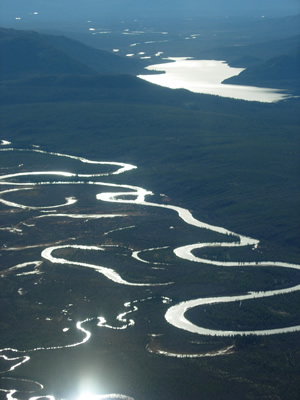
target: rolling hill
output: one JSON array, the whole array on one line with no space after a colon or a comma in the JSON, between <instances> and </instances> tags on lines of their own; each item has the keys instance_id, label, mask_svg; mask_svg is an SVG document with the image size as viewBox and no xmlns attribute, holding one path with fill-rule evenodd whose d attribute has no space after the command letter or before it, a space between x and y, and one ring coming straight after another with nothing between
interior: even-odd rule
<instances>
[{"instance_id":1,"label":"rolling hill","mask_svg":"<svg viewBox=\"0 0 300 400\"><path fill-rule=\"evenodd\" d=\"M0 69L1 79L13 79L27 76L52 74L137 74L143 70L143 65L140 61L126 59L109 53L105 51L97 50L75 41L62 36L43 35L32 31L20 31L2 28L0 31L0 51L3 56L1 60Z\"/></svg>"},{"instance_id":2,"label":"rolling hill","mask_svg":"<svg viewBox=\"0 0 300 400\"><path fill-rule=\"evenodd\" d=\"M248 85L279 88L288 88L296 92L298 92L300 88L300 78L299 74L300 68L300 50L298 50L287 54L272 58L260 64L249 67L237 76L225 80L224 83Z\"/></svg>"}]
</instances>

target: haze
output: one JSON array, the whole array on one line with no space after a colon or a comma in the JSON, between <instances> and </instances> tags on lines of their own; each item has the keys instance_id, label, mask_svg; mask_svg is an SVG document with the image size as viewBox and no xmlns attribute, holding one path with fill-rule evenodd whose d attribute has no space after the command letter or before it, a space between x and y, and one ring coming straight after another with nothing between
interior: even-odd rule
<instances>
[{"instance_id":1,"label":"haze","mask_svg":"<svg viewBox=\"0 0 300 400\"><path fill-rule=\"evenodd\" d=\"M264 16L271 17L298 14L300 10L299 0L263 0L265 1L255 0L251 1L229 0L225 2L222 0L189 0L185 1L179 0L152 0L151 2L144 0L63 0L54 0L47 2L40 0L12 0L1 5L1 15L0 20L1 24L8 24L13 21L17 17L23 17L31 15L38 12L39 18L45 20L65 20L69 21L94 16L98 18L118 18L161 17L175 17L179 16L190 17L195 16L200 17L214 16L212 17L225 16Z\"/></svg>"}]
</instances>

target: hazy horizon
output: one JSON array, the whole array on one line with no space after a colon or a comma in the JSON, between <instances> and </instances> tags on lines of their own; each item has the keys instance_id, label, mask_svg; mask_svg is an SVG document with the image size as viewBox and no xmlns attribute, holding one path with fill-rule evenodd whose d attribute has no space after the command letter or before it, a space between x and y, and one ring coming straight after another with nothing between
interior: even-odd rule
<instances>
[{"instance_id":1,"label":"hazy horizon","mask_svg":"<svg viewBox=\"0 0 300 400\"><path fill-rule=\"evenodd\" d=\"M225 2L221 0L188 0L184 1L180 0L163 0L165 1L153 0L150 2L143 0L65 0L63 2L58 0L52 0L50 4L40 0L29 0L25 2L21 0L10 0L10 2L0 6L1 15L0 18L0 23L6 25L15 22L16 19L22 18L26 18L35 22L36 20L45 21L65 20L70 22L84 18L113 18L117 19L124 18L163 17L226 17L263 16L270 17L295 15L300 13L300 5L298 0L287 0L283 2L280 0L254 0L251 2L236 0L229 0Z\"/></svg>"}]
</instances>

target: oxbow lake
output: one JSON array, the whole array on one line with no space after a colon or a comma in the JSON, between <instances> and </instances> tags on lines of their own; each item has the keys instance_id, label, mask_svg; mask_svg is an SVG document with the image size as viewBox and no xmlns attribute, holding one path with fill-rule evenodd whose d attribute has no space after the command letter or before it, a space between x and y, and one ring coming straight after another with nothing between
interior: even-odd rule
<instances>
[{"instance_id":1,"label":"oxbow lake","mask_svg":"<svg viewBox=\"0 0 300 400\"><path fill-rule=\"evenodd\" d=\"M229 66L225 61L207 60L196 60L189 58L171 57L165 59L171 62L151 65L145 68L151 71L161 71L161 74L139 75L138 77L154 84L174 89L182 88L197 93L216 95L224 97L233 98L242 100L264 102L270 103L281 101L291 96L279 89L262 88L249 86L222 84L224 80L240 74L245 68L234 68Z\"/></svg>"}]
</instances>

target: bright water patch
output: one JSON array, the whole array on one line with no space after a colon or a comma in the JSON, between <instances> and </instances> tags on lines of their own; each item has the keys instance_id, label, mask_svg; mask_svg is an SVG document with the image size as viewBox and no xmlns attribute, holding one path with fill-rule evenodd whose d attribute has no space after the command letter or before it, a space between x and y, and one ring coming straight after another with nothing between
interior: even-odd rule
<instances>
[{"instance_id":1,"label":"bright water patch","mask_svg":"<svg viewBox=\"0 0 300 400\"><path fill-rule=\"evenodd\" d=\"M151 71L161 71L163 74L147 75L139 75L138 77L152 83L173 89L186 89L196 93L216 95L223 97L233 98L242 100L264 102L270 103L280 101L291 96L278 89L263 88L248 86L222 84L224 80L240 74L245 68L234 68L229 66L225 61L205 60L196 60L189 58L174 57L165 59L173 62L151 65L145 68Z\"/></svg>"}]
</instances>

